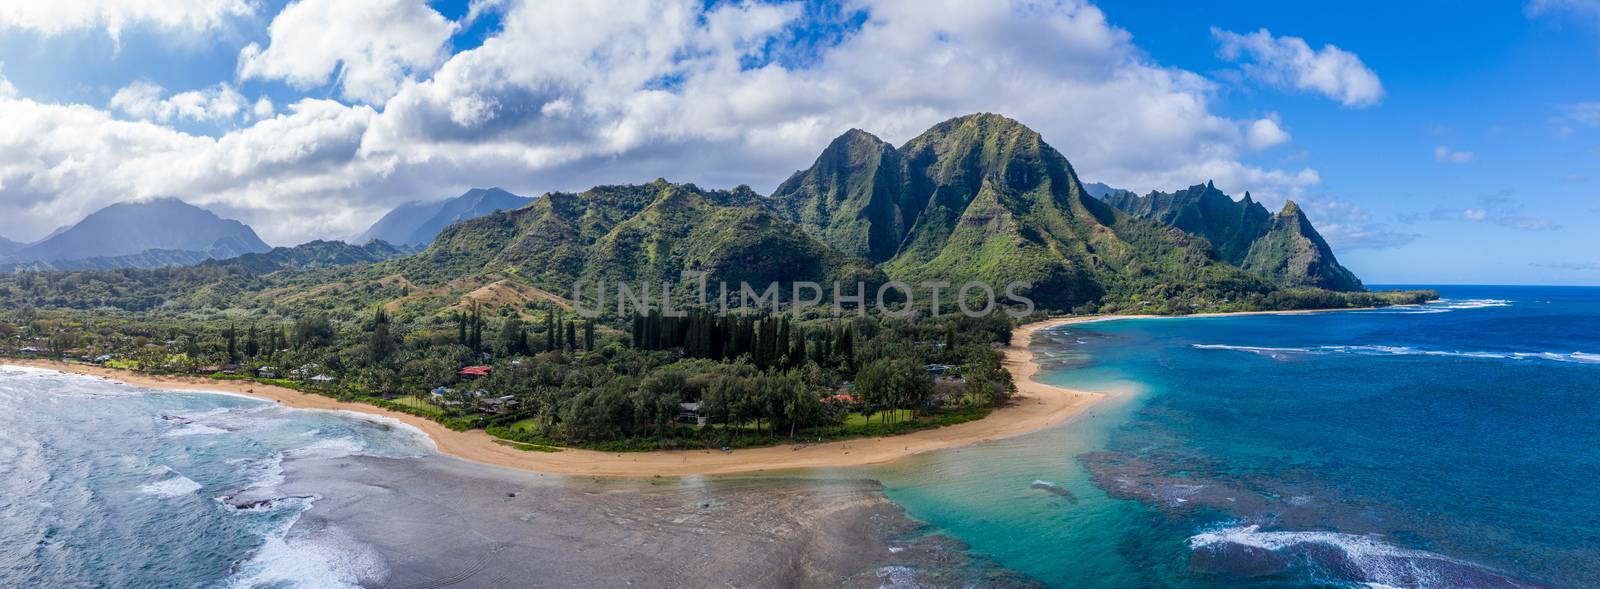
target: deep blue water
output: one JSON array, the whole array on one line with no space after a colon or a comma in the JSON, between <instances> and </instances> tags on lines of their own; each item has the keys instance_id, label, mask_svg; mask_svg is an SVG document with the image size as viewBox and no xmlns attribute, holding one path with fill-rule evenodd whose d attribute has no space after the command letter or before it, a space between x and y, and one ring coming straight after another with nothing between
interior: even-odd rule
<instances>
[{"instance_id":1,"label":"deep blue water","mask_svg":"<svg viewBox=\"0 0 1600 589\"><path fill-rule=\"evenodd\" d=\"M288 534L291 526L316 498L295 498L241 510L223 499L245 493L274 497L284 458L359 454L400 457L432 453L421 433L382 420L337 413L286 409L272 403L218 394L160 392L50 371L0 366L0 587L350 587L382 576L381 561L359 542L301 541Z\"/></svg>"},{"instance_id":2,"label":"deep blue water","mask_svg":"<svg viewBox=\"0 0 1600 589\"><path fill-rule=\"evenodd\" d=\"M891 496L911 513L999 562L1052 585L1070 587L1295 587L1398 586L1403 587L1600 586L1600 288L1441 287L1444 301L1421 307L1305 315L1123 320L1069 326L1047 332L1034 345L1047 364L1050 383L1120 393L1071 424L1029 436L917 458L879 470ZM1058 485L1073 497L1042 491L1034 480Z\"/></svg>"}]
</instances>

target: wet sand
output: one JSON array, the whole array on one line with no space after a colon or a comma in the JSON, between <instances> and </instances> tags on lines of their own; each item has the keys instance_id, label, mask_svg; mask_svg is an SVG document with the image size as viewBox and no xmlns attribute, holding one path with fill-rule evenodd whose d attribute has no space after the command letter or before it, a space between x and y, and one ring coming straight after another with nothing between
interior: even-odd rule
<instances>
[{"instance_id":1,"label":"wet sand","mask_svg":"<svg viewBox=\"0 0 1600 589\"><path fill-rule=\"evenodd\" d=\"M879 484L870 481L749 478L598 479L549 476L475 464L447 457L391 459L356 456L331 459L301 459L288 462L281 494L319 497L289 533L288 542L319 546L350 545L380 566L363 584L391 587L883 587L1029 587L1037 584L969 557L960 544L941 536L927 535L881 494Z\"/></svg>"}]
</instances>

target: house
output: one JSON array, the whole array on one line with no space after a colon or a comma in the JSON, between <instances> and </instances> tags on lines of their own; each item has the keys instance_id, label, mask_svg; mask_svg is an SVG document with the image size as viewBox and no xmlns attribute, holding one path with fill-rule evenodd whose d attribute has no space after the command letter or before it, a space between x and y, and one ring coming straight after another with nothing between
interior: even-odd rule
<instances>
[{"instance_id":1,"label":"house","mask_svg":"<svg viewBox=\"0 0 1600 589\"><path fill-rule=\"evenodd\" d=\"M697 402L685 402L679 404L680 410L678 417L678 421L692 421L698 426L704 426L707 422L707 418L700 414L701 403Z\"/></svg>"},{"instance_id":2,"label":"house","mask_svg":"<svg viewBox=\"0 0 1600 589\"><path fill-rule=\"evenodd\" d=\"M513 395L506 395L504 396L486 399L482 403L484 408L495 413L503 413L515 408L518 403Z\"/></svg>"},{"instance_id":3,"label":"house","mask_svg":"<svg viewBox=\"0 0 1600 589\"><path fill-rule=\"evenodd\" d=\"M468 366L461 369L457 374L464 379L474 379L489 376L492 371L492 367L487 365L478 365L474 366Z\"/></svg>"},{"instance_id":4,"label":"house","mask_svg":"<svg viewBox=\"0 0 1600 589\"><path fill-rule=\"evenodd\" d=\"M257 368L256 373L257 377L262 378L269 378L267 379L277 378L278 370L276 367L268 366L264 366Z\"/></svg>"},{"instance_id":5,"label":"house","mask_svg":"<svg viewBox=\"0 0 1600 589\"><path fill-rule=\"evenodd\" d=\"M821 398L821 401L825 403L837 403L849 406L861 404L861 400L854 396L849 394L840 393Z\"/></svg>"},{"instance_id":6,"label":"house","mask_svg":"<svg viewBox=\"0 0 1600 589\"><path fill-rule=\"evenodd\" d=\"M20 349L20 353L24 355L31 355L40 353L44 350L31 346L27 346Z\"/></svg>"},{"instance_id":7,"label":"house","mask_svg":"<svg viewBox=\"0 0 1600 589\"><path fill-rule=\"evenodd\" d=\"M317 374L309 379L311 382L319 384L330 384L336 381L336 378L323 374Z\"/></svg>"},{"instance_id":8,"label":"house","mask_svg":"<svg viewBox=\"0 0 1600 589\"><path fill-rule=\"evenodd\" d=\"M926 365L926 370L928 374L936 376L942 376L957 369L955 366L944 364L933 363Z\"/></svg>"},{"instance_id":9,"label":"house","mask_svg":"<svg viewBox=\"0 0 1600 589\"><path fill-rule=\"evenodd\" d=\"M289 376L294 379L303 380L310 378L312 375L317 374L320 369L319 365L307 363L290 371Z\"/></svg>"},{"instance_id":10,"label":"house","mask_svg":"<svg viewBox=\"0 0 1600 589\"><path fill-rule=\"evenodd\" d=\"M103 364L112 360L116 359L116 356L109 354L103 354L92 359L92 362L96 364Z\"/></svg>"}]
</instances>

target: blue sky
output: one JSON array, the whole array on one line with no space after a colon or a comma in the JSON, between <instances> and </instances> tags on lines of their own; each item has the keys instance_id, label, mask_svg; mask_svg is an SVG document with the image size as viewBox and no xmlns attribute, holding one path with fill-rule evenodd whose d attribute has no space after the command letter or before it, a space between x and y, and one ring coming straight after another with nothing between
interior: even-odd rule
<instances>
[{"instance_id":1,"label":"blue sky","mask_svg":"<svg viewBox=\"0 0 1600 589\"><path fill-rule=\"evenodd\" d=\"M0 7L0 161L0 235L26 241L114 201L172 195L248 222L274 245L353 235L397 203L454 196L474 186L500 186L524 194L662 177L720 187L746 182L764 193L806 164L832 136L858 126L899 144L938 120L982 110L1010 115L1033 127L1072 160L1081 177L1141 191L1170 190L1209 180L1238 197L1245 189L1273 208L1290 198L1304 205L1343 261L1368 282L1600 284L1600 54L1600 3L1572 0L1513 3L1172 3L1029 0L986 3L871 0L818 4L621 0L617 3L387 0L230 0L191 10L156 1L86 2L59 14Z\"/></svg>"},{"instance_id":2,"label":"blue sky","mask_svg":"<svg viewBox=\"0 0 1600 589\"><path fill-rule=\"evenodd\" d=\"M1461 282L1600 283L1600 127L1571 120L1570 105L1595 101L1600 92L1600 15L1554 13L1529 19L1525 5L1507 2L1348 3L1315 11L1300 3L1234 2L1203 6L1187 3L1102 2L1112 24L1128 29L1137 43L1159 62L1203 73L1229 69L1204 31L1213 26L1240 32L1262 28L1336 45L1357 55L1381 77L1387 95L1378 107L1344 110L1316 97L1247 87L1232 89L1224 111L1240 117L1261 109L1279 112L1295 139L1288 153L1314 162L1323 180L1315 190L1355 203L1396 232L1416 236L1399 247L1344 249L1337 253L1368 282ZM1434 155L1439 146L1472 154L1470 163L1441 163ZM1543 220L1560 229L1521 229L1495 223L1506 216L1534 228ZM1473 223L1444 211L1484 210L1487 218Z\"/></svg>"}]
</instances>

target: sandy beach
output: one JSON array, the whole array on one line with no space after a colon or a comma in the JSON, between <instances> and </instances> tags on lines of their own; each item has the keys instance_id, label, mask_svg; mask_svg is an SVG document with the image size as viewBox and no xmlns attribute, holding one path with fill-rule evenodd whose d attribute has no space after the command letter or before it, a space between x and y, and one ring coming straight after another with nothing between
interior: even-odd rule
<instances>
[{"instance_id":1,"label":"sandy beach","mask_svg":"<svg viewBox=\"0 0 1600 589\"><path fill-rule=\"evenodd\" d=\"M911 455L1021 435L1063 423L1104 397L1104 393L1066 389L1033 380L1039 368L1029 347L1035 332L1066 324L1118 319L1151 318L1156 316L1113 315L1058 318L1018 326L1004 354L1004 362L1018 388L1012 402L980 420L890 437L864 438L810 445L798 444L724 451L704 450L614 453L569 448L558 452L531 452L502 445L481 430L457 432L429 419L266 384L179 376L158 376L98 366L43 360L4 359L0 363L50 369L104 378L150 388L234 393L275 401L294 408L352 411L389 417L418 428L430 437L441 453L479 463L544 473L580 476L632 477L732 474L795 469L852 467L892 462ZM1246 314L1292 314L1317 311L1287 311ZM1187 315L1195 318L1246 313Z\"/></svg>"}]
</instances>

